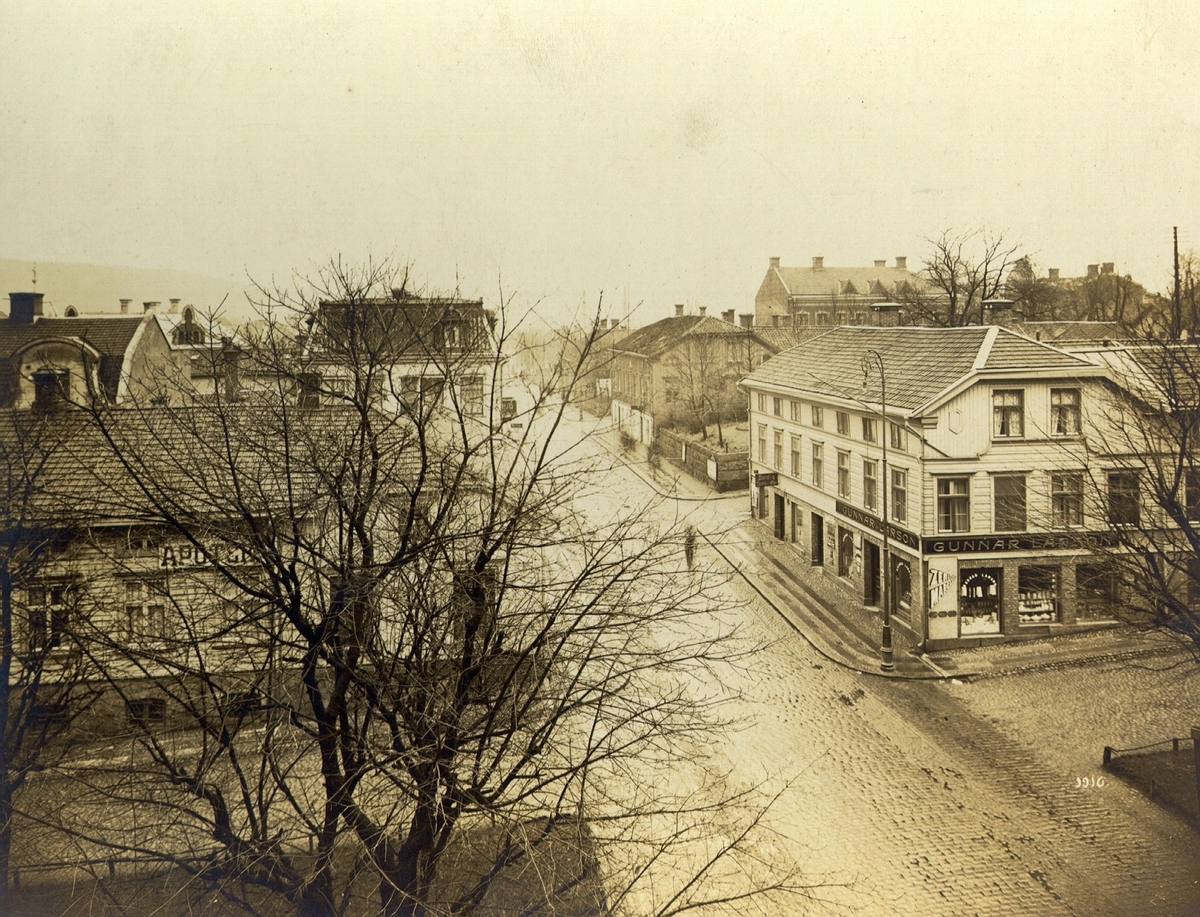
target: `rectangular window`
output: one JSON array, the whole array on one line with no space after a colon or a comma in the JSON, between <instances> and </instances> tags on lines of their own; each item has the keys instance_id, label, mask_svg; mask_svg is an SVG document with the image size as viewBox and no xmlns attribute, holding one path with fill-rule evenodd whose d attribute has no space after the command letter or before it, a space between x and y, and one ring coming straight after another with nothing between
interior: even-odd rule
<instances>
[{"instance_id":1,"label":"rectangular window","mask_svg":"<svg viewBox=\"0 0 1200 917\"><path fill-rule=\"evenodd\" d=\"M874 418L862 417L862 423L863 441L870 443L874 443L878 442L878 435L877 422Z\"/></svg>"},{"instance_id":2,"label":"rectangular window","mask_svg":"<svg viewBox=\"0 0 1200 917\"><path fill-rule=\"evenodd\" d=\"M813 427L822 428L824 422L823 407L815 405L812 405L810 409L810 422Z\"/></svg>"},{"instance_id":3,"label":"rectangular window","mask_svg":"<svg viewBox=\"0 0 1200 917\"><path fill-rule=\"evenodd\" d=\"M773 432L773 459L774 457L773 467L777 470L782 470L783 466L783 431L776 429Z\"/></svg>"},{"instance_id":4,"label":"rectangular window","mask_svg":"<svg viewBox=\"0 0 1200 917\"><path fill-rule=\"evenodd\" d=\"M1186 518L1192 522L1200 521L1200 471L1193 469L1187 469L1184 473L1184 494L1186 506Z\"/></svg>"},{"instance_id":5,"label":"rectangular window","mask_svg":"<svg viewBox=\"0 0 1200 917\"><path fill-rule=\"evenodd\" d=\"M892 468L890 472L891 482L891 501L890 510L893 520L899 523L905 523L907 519L907 470Z\"/></svg>"},{"instance_id":6,"label":"rectangular window","mask_svg":"<svg viewBox=\"0 0 1200 917\"><path fill-rule=\"evenodd\" d=\"M993 438L1015 438L1023 436L1023 392L1019 390L994 390L993 395Z\"/></svg>"},{"instance_id":7,"label":"rectangular window","mask_svg":"<svg viewBox=\"0 0 1200 917\"><path fill-rule=\"evenodd\" d=\"M1083 474L1074 472L1068 473L1056 473L1051 475L1051 515L1053 525L1057 527L1079 526L1083 525Z\"/></svg>"},{"instance_id":8,"label":"rectangular window","mask_svg":"<svg viewBox=\"0 0 1200 917\"><path fill-rule=\"evenodd\" d=\"M28 644L31 652L47 650L61 645L69 623L69 610L73 602L75 587L68 583L51 583L30 586L27 593L27 607L29 626Z\"/></svg>"},{"instance_id":9,"label":"rectangular window","mask_svg":"<svg viewBox=\"0 0 1200 917\"><path fill-rule=\"evenodd\" d=\"M303 408L315 408L321 404L322 374L318 373L300 373L297 377L299 390L298 405Z\"/></svg>"},{"instance_id":10,"label":"rectangular window","mask_svg":"<svg viewBox=\"0 0 1200 917\"><path fill-rule=\"evenodd\" d=\"M766 432L767 428L765 424L758 424L758 460L762 463L766 463L766 451L767 445Z\"/></svg>"},{"instance_id":11,"label":"rectangular window","mask_svg":"<svg viewBox=\"0 0 1200 917\"><path fill-rule=\"evenodd\" d=\"M125 582L125 611L126 635L132 643L162 641L167 635L167 581L165 576L146 580L131 580Z\"/></svg>"},{"instance_id":12,"label":"rectangular window","mask_svg":"<svg viewBox=\"0 0 1200 917\"><path fill-rule=\"evenodd\" d=\"M842 435L846 436L850 436L850 418L847 412L838 411L836 414L836 422L837 432Z\"/></svg>"},{"instance_id":13,"label":"rectangular window","mask_svg":"<svg viewBox=\"0 0 1200 917\"><path fill-rule=\"evenodd\" d=\"M1109 522L1114 525L1138 525L1140 521L1140 483L1137 471L1110 472L1107 477L1108 489L1108 512Z\"/></svg>"},{"instance_id":14,"label":"rectangular window","mask_svg":"<svg viewBox=\"0 0 1200 917\"><path fill-rule=\"evenodd\" d=\"M871 511L877 511L878 491L877 462L873 460L863 460L863 483L864 491L863 504L865 508Z\"/></svg>"},{"instance_id":15,"label":"rectangular window","mask_svg":"<svg viewBox=\"0 0 1200 917\"><path fill-rule=\"evenodd\" d=\"M757 409L759 413L766 414L766 398L765 394L759 393L757 396Z\"/></svg>"},{"instance_id":16,"label":"rectangular window","mask_svg":"<svg viewBox=\"0 0 1200 917\"><path fill-rule=\"evenodd\" d=\"M993 530L997 532L1013 532L1026 531L1027 520L1026 477L1022 475L1002 475L993 477L994 501L994 513Z\"/></svg>"},{"instance_id":17,"label":"rectangular window","mask_svg":"<svg viewBox=\"0 0 1200 917\"><path fill-rule=\"evenodd\" d=\"M1057 567L1028 566L1018 568L1018 620L1021 625L1049 623L1058 621L1058 594L1059 572Z\"/></svg>"},{"instance_id":18,"label":"rectangular window","mask_svg":"<svg viewBox=\"0 0 1200 917\"><path fill-rule=\"evenodd\" d=\"M45 411L53 409L69 399L70 387L70 377L68 371L60 371L44 370L31 374L34 385L34 399L33 406L35 410Z\"/></svg>"},{"instance_id":19,"label":"rectangular window","mask_svg":"<svg viewBox=\"0 0 1200 917\"><path fill-rule=\"evenodd\" d=\"M445 379L435 376L424 376L419 379L420 389L420 397L423 407L427 408L440 402L444 388Z\"/></svg>"},{"instance_id":20,"label":"rectangular window","mask_svg":"<svg viewBox=\"0 0 1200 917\"><path fill-rule=\"evenodd\" d=\"M782 416L782 399L778 397L773 397L773 402L772 406L774 416Z\"/></svg>"},{"instance_id":21,"label":"rectangular window","mask_svg":"<svg viewBox=\"0 0 1200 917\"><path fill-rule=\"evenodd\" d=\"M799 481L801 475L801 438L794 435L790 437L791 451L791 476Z\"/></svg>"},{"instance_id":22,"label":"rectangular window","mask_svg":"<svg viewBox=\"0 0 1200 917\"><path fill-rule=\"evenodd\" d=\"M800 402L792 401L790 403L790 419L794 422L801 423L801 406Z\"/></svg>"},{"instance_id":23,"label":"rectangular window","mask_svg":"<svg viewBox=\"0 0 1200 917\"><path fill-rule=\"evenodd\" d=\"M969 478L965 477L941 478L937 480L937 502L938 528L939 532L960 533L970 531L969 494Z\"/></svg>"},{"instance_id":24,"label":"rectangular window","mask_svg":"<svg viewBox=\"0 0 1200 917\"><path fill-rule=\"evenodd\" d=\"M901 424L889 421L888 425L889 433L889 447L898 451L907 451L908 441L908 432L905 427Z\"/></svg>"},{"instance_id":25,"label":"rectangular window","mask_svg":"<svg viewBox=\"0 0 1200 917\"><path fill-rule=\"evenodd\" d=\"M850 496L850 477L851 473L850 464L850 453L838 450L837 455L837 496L848 499Z\"/></svg>"},{"instance_id":26,"label":"rectangular window","mask_svg":"<svg viewBox=\"0 0 1200 917\"><path fill-rule=\"evenodd\" d=\"M811 482L812 486L819 489L823 489L823 445L819 443L812 443L811 472Z\"/></svg>"},{"instance_id":27,"label":"rectangular window","mask_svg":"<svg viewBox=\"0 0 1200 917\"><path fill-rule=\"evenodd\" d=\"M484 414L484 385L482 377L478 376L466 377L462 383L460 392L461 406L464 414L476 416Z\"/></svg>"},{"instance_id":28,"label":"rectangular window","mask_svg":"<svg viewBox=\"0 0 1200 917\"><path fill-rule=\"evenodd\" d=\"M1051 433L1055 436L1072 436L1080 434L1080 390L1073 389L1051 389Z\"/></svg>"}]
</instances>

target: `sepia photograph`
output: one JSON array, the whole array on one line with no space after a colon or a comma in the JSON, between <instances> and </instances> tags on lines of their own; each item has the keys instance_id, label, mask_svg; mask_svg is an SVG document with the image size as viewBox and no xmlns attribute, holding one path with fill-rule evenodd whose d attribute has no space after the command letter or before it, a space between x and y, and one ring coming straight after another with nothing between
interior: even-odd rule
<instances>
[{"instance_id":1,"label":"sepia photograph","mask_svg":"<svg viewBox=\"0 0 1200 917\"><path fill-rule=\"evenodd\" d=\"M4 0L0 50L0 484L0 915L30 917L1200 917L1200 8L1179 0L686 3L374 0L144 3Z\"/></svg>"}]
</instances>

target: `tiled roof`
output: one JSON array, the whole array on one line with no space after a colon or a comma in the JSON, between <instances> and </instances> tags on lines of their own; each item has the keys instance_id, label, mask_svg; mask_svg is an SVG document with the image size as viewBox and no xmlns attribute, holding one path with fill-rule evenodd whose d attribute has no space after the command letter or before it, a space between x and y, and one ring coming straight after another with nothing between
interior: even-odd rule
<instances>
[{"instance_id":1,"label":"tiled roof","mask_svg":"<svg viewBox=\"0 0 1200 917\"><path fill-rule=\"evenodd\" d=\"M774 268L791 296L823 296L846 295L852 292L874 292L875 284L881 285L889 296L894 295L900 284L907 283L914 287L922 286L920 279L912 271L891 267L841 267L829 266L818 269L807 267L784 267Z\"/></svg>"},{"instance_id":2,"label":"tiled roof","mask_svg":"<svg viewBox=\"0 0 1200 917\"><path fill-rule=\"evenodd\" d=\"M614 351L633 353L652 358L660 356L687 336L744 336L747 330L739 326L710 316L687 315L669 317L631 332L622 340L613 343ZM752 333L757 333L758 329L753 329Z\"/></svg>"},{"instance_id":3,"label":"tiled roof","mask_svg":"<svg viewBox=\"0 0 1200 917\"><path fill-rule=\"evenodd\" d=\"M887 401L892 408L915 410L972 373L991 332L996 336L981 368L985 371L1016 368L1077 370L1089 368L1089 362L1000 328L983 327L946 328L842 326L773 357L743 380L752 388L756 383L808 393L877 404L879 391L878 370L871 369L864 380L863 357L870 348L879 353L886 373Z\"/></svg>"},{"instance_id":4,"label":"tiled roof","mask_svg":"<svg viewBox=\"0 0 1200 917\"><path fill-rule=\"evenodd\" d=\"M1130 335L1116 322L1084 321L1039 321L1035 322L1022 322L1013 326L1013 330L1036 340L1057 344L1076 343L1098 343L1102 341L1120 341L1129 339Z\"/></svg>"},{"instance_id":5,"label":"tiled roof","mask_svg":"<svg viewBox=\"0 0 1200 917\"><path fill-rule=\"evenodd\" d=\"M78 338L85 341L102 354L112 356L123 355L141 324L149 319L145 316L99 316L66 318L40 317L32 323L14 322L10 319L0 320L0 356L8 357L25 345L37 340L50 337Z\"/></svg>"},{"instance_id":6,"label":"tiled roof","mask_svg":"<svg viewBox=\"0 0 1200 917\"><path fill-rule=\"evenodd\" d=\"M790 348L827 332L830 328L818 326L778 327L755 325L753 331L773 352L777 353Z\"/></svg>"},{"instance_id":7,"label":"tiled roof","mask_svg":"<svg viewBox=\"0 0 1200 917\"><path fill-rule=\"evenodd\" d=\"M107 413L107 436L85 413L68 410L43 415L30 411L0 411L0 455L11 475L22 464L32 467L32 515L50 524L101 524L108 520L156 520L155 504L170 506L177 517L196 523L206 519L233 520L240 516L234 501L234 477L240 486L242 506L267 508L289 505L301 512L321 489L322 472L336 468L346 439L359 422L356 411L338 406L295 410L285 451L283 437L271 434L278 425L269 413L280 406L249 403L219 411L209 408L118 408ZM395 459L394 466L383 469L396 484L413 479L415 452L398 446L396 450L384 454ZM151 482L157 501L146 495L136 478ZM122 456L116 456L107 437L122 446Z\"/></svg>"}]
</instances>

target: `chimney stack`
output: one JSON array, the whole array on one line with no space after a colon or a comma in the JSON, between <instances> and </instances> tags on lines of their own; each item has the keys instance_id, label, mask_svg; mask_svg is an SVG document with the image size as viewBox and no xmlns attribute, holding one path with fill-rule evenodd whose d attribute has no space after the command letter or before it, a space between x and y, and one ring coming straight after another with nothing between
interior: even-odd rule
<instances>
[{"instance_id":1,"label":"chimney stack","mask_svg":"<svg viewBox=\"0 0 1200 917\"><path fill-rule=\"evenodd\" d=\"M120 313L124 315L129 313L129 309L132 301L131 299L120 299Z\"/></svg>"},{"instance_id":2,"label":"chimney stack","mask_svg":"<svg viewBox=\"0 0 1200 917\"><path fill-rule=\"evenodd\" d=\"M703 318L706 316L706 307L701 305L698 309L699 316Z\"/></svg>"},{"instance_id":3,"label":"chimney stack","mask_svg":"<svg viewBox=\"0 0 1200 917\"><path fill-rule=\"evenodd\" d=\"M896 263L895 268L901 270L907 270L906 262L907 258L906 256L896 256Z\"/></svg>"},{"instance_id":4,"label":"chimney stack","mask_svg":"<svg viewBox=\"0 0 1200 917\"><path fill-rule=\"evenodd\" d=\"M736 324L735 310L730 309L722 312L722 320L730 324Z\"/></svg>"},{"instance_id":5,"label":"chimney stack","mask_svg":"<svg viewBox=\"0 0 1200 917\"><path fill-rule=\"evenodd\" d=\"M886 267L886 259L876 259L874 262L874 267L877 269L881 269Z\"/></svg>"},{"instance_id":6,"label":"chimney stack","mask_svg":"<svg viewBox=\"0 0 1200 917\"><path fill-rule=\"evenodd\" d=\"M1115 266L1115 262L1103 262L1101 268L1101 273L1106 274L1110 274L1114 273Z\"/></svg>"},{"instance_id":7,"label":"chimney stack","mask_svg":"<svg viewBox=\"0 0 1200 917\"><path fill-rule=\"evenodd\" d=\"M1051 281L1058 281L1060 278L1060 268L1048 268L1048 279Z\"/></svg>"},{"instance_id":8,"label":"chimney stack","mask_svg":"<svg viewBox=\"0 0 1200 917\"><path fill-rule=\"evenodd\" d=\"M675 317L681 317L684 315L685 305L683 304L675 304Z\"/></svg>"},{"instance_id":9,"label":"chimney stack","mask_svg":"<svg viewBox=\"0 0 1200 917\"><path fill-rule=\"evenodd\" d=\"M9 293L10 305L9 322L15 324L32 324L35 318L43 316L43 293L30 292L28 293Z\"/></svg>"},{"instance_id":10,"label":"chimney stack","mask_svg":"<svg viewBox=\"0 0 1200 917\"><path fill-rule=\"evenodd\" d=\"M1099 264L1089 264L1087 267L1087 278L1093 278L1099 276Z\"/></svg>"},{"instance_id":11,"label":"chimney stack","mask_svg":"<svg viewBox=\"0 0 1200 917\"><path fill-rule=\"evenodd\" d=\"M812 259L812 266L814 271L818 271L823 270L823 256L814 256Z\"/></svg>"},{"instance_id":12,"label":"chimney stack","mask_svg":"<svg viewBox=\"0 0 1200 917\"><path fill-rule=\"evenodd\" d=\"M780 257L774 256L769 258L769 269L778 269L780 266Z\"/></svg>"},{"instance_id":13,"label":"chimney stack","mask_svg":"<svg viewBox=\"0 0 1200 917\"><path fill-rule=\"evenodd\" d=\"M144 301L143 304L144 314L156 313L160 305L160 301Z\"/></svg>"},{"instance_id":14,"label":"chimney stack","mask_svg":"<svg viewBox=\"0 0 1200 917\"><path fill-rule=\"evenodd\" d=\"M169 301L170 304L169 309L169 314L173 314L177 313L181 298L171 298Z\"/></svg>"},{"instance_id":15,"label":"chimney stack","mask_svg":"<svg viewBox=\"0 0 1200 917\"><path fill-rule=\"evenodd\" d=\"M752 327L752 322L754 317L754 313L741 313L739 317L740 319L741 327L748 330Z\"/></svg>"}]
</instances>

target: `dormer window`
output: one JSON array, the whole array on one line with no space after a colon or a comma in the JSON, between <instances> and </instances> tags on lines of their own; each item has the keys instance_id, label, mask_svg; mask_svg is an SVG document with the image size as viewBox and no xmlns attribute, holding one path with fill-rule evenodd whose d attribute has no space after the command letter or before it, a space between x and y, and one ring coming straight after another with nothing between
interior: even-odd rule
<instances>
[{"instance_id":1,"label":"dormer window","mask_svg":"<svg viewBox=\"0 0 1200 917\"><path fill-rule=\"evenodd\" d=\"M319 406L321 400L320 395L321 391L322 377L320 373L300 373L297 378L299 389L299 398L298 403L301 408L314 408Z\"/></svg>"},{"instance_id":2,"label":"dormer window","mask_svg":"<svg viewBox=\"0 0 1200 917\"><path fill-rule=\"evenodd\" d=\"M67 400L69 393L69 371L42 370L32 374L32 379L34 386L34 399L33 406L35 410L46 411L52 410L60 406Z\"/></svg>"}]
</instances>

